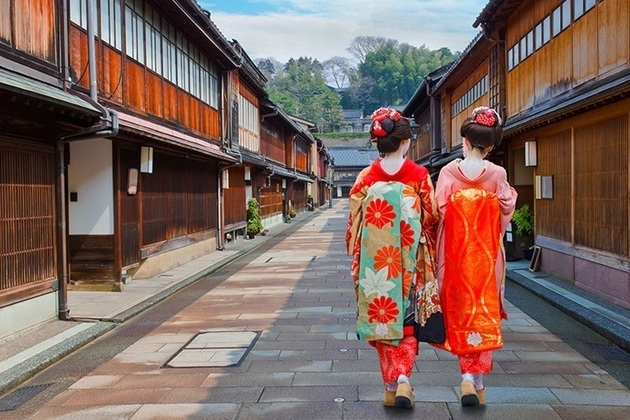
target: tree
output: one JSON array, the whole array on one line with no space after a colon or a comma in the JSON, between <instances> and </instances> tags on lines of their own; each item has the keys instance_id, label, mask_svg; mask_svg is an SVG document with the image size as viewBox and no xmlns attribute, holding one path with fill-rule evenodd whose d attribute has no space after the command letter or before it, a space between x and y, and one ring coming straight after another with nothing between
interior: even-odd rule
<instances>
[{"instance_id":1,"label":"tree","mask_svg":"<svg viewBox=\"0 0 630 420\"><path fill-rule=\"evenodd\" d=\"M272 80L269 91L270 100L280 105L287 113L315 122L321 130L329 130L341 122L343 118L341 110L339 94L327 86L324 79L323 67L318 60L306 57L301 57L297 59L290 59L285 66L283 72Z\"/></svg>"},{"instance_id":2,"label":"tree","mask_svg":"<svg viewBox=\"0 0 630 420\"><path fill-rule=\"evenodd\" d=\"M283 65L280 61L272 57L262 58L255 60L256 65L263 74L264 74L268 81L270 81L275 77L282 71Z\"/></svg>"},{"instance_id":3,"label":"tree","mask_svg":"<svg viewBox=\"0 0 630 420\"><path fill-rule=\"evenodd\" d=\"M347 50L359 63L363 63L368 53L376 51L389 44L395 47L399 42L396 40L381 37L369 36L358 36L353 39Z\"/></svg>"},{"instance_id":4,"label":"tree","mask_svg":"<svg viewBox=\"0 0 630 420\"><path fill-rule=\"evenodd\" d=\"M330 85L331 83L337 88L343 88L348 86L350 74L354 68L351 62L347 57L335 56L322 63L325 79Z\"/></svg>"},{"instance_id":5,"label":"tree","mask_svg":"<svg viewBox=\"0 0 630 420\"><path fill-rule=\"evenodd\" d=\"M362 108L368 113L379 107L386 106L393 106L405 104L413 95L425 76L432 71L454 60L455 57L448 48L432 51L425 46L415 47L405 43L399 44L386 43L377 50L367 53L363 62L358 67L360 86L356 92L362 91L366 93Z\"/></svg>"}]
</instances>

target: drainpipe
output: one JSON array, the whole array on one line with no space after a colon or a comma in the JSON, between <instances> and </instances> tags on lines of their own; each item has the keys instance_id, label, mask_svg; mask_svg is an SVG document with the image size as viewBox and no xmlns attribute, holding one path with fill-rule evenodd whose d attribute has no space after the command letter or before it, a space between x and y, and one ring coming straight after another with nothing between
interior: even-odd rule
<instances>
[{"instance_id":1,"label":"drainpipe","mask_svg":"<svg viewBox=\"0 0 630 420\"><path fill-rule=\"evenodd\" d=\"M114 110L107 109L98 103L95 48L94 40L95 32L94 11L94 0L88 0L88 45L90 89L90 98L83 98L102 112L101 120L99 124L60 138L56 143L57 175L57 204L58 224L57 228L58 236L58 254L57 258L59 283L58 288L58 300L59 306L58 315L60 320L69 320L68 295L68 256L67 243L68 227L66 221L66 177L65 144L73 141L88 140L98 138L104 138L116 136L119 130L118 115ZM63 64L62 75L64 79L64 86L69 80L68 19L68 0L64 0L62 4L63 22L62 21L64 35L62 51L63 55L62 60Z\"/></svg>"},{"instance_id":2,"label":"drainpipe","mask_svg":"<svg viewBox=\"0 0 630 420\"><path fill-rule=\"evenodd\" d=\"M95 103L98 99L96 72L95 47L94 39L95 35L95 31L94 12L95 14L94 0L88 0L88 26L87 30L88 40L88 49L89 71L90 97Z\"/></svg>"}]
</instances>

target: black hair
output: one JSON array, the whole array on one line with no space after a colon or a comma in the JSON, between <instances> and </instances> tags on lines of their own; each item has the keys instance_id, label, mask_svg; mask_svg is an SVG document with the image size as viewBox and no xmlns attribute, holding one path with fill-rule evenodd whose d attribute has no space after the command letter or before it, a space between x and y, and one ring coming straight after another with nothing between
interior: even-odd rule
<instances>
[{"instance_id":1,"label":"black hair","mask_svg":"<svg viewBox=\"0 0 630 420\"><path fill-rule=\"evenodd\" d=\"M376 143L379 153L384 154L396 151L400 146L401 141L412 137L411 129L411 125L408 119L402 118L397 121L392 120L391 118L387 117L380 123L382 128L387 134L386 136L380 137L373 133L373 123L370 129L370 134L373 139L376 139Z\"/></svg>"},{"instance_id":2,"label":"black hair","mask_svg":"<svg viewBox=\"0 0 630 420\"><path fill-rule=\"evenodd\" d=\"M471 118L466 118L461 125L460 132L461 136L466 138L473 148L484 150L491 146L496 147L500 145L502 140L502 128L497 119L493 127L477 123Z\"/></svg>"}]
</instances>

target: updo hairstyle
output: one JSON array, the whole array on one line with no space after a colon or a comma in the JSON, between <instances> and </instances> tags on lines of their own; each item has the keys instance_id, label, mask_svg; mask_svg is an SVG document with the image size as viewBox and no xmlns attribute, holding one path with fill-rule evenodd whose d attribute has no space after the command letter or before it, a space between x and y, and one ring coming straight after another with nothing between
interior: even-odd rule
<instances>
[{"instance_id":1,"label":"updo hairstyle","mask_svg":"<svg viewBox=\"0 0 630 420\"><path fill-rule=\"evenodd\" d=\"M371 115L372 121L370 128L370 133L372 141L376 143L379 153L384 154L394 152L399 149L401 141L406 139L410 139L412 135L411 130L411 125L408 119L404 118L398 111L390 108L380 108Z\"/></svg>"},{"instance_id":2,"label":"updo hairstyle","mask_svg":"<svg viewBox=\"0 0 630 420\"><path fill-rule=\"evenodd\" d=\"M488 107L478 107L473 112L472 117L464 119L460 129L461 136L467 139L473 148L479 149L483 151L490 147L496 147L501 144L502 136L502 132L501 119L497 112L493 109Z\"/></svg>"}]
</instances>

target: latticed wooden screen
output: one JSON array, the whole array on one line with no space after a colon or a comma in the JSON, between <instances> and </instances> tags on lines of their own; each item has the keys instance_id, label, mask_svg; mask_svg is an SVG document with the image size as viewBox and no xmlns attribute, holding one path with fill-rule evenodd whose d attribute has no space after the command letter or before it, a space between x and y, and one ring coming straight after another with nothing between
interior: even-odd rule
<instances>
[{"instance_id":1,"label":"latticed wooden screen","mask_svg":"<svg viewBox=\"0 0 630 420\"><path fill-rule=\"evenodd\" d=\"M628 256L628 114L591 125L575 129L575 243L581 245L621 255Z\"/></svg>"},{"instance_id":2,"label":"latticed wooden screen","mask_svg":"<svg viewBox=\"0 0 630 420\"><path fill-rule=\"evenodd\" d=\"M142 245L145 246L159 242L183 237L190 234L212 230L217 227L217 167L210 164L177 157L157 152L154 156L154 163L153 174L142 174Z\"/></svg>"},{"instance_id":3,"label":"latticed wooden screen","mask_svg":"<svg viewBox=\"0 0 630 420\"><path fill-rule=\"evenodd\" d=\"M500 112L503 105L503 97L501 89L505 85L502 81L504 65L504 52L505 48L503 43L496 43L490 52L489 59L489 69L488 76L489 74L488 89L488 103L490 107Z\"/></svg>"},{"instance_id":4,"label":"latticed wooden screen","mask_svg":"<svg viewBox=\"0 0 630 420\"><path fill-rule=\"evenodd\" d=\"M282 196L280 180L274 179L270 187L262 189L260 195L261 216L266 217L282 213Z\"/></svg>"},{"instance_id":5,"label":"latticed wooden screen","mask_svg":"<svg viewBox=\"0 0 630 420\"><path fill-rule=\"evenodd\" d=\"M53 154L32 151L0 149L0 291L56 277L54 186Z\"/></svg>"},{"instance_id":6,"label":"latticed wooden screen","mask_svg":"<svg viewBox=\"0 0 630 420\"><path fill-rule=\"evenodd\" d=\"M571 131L567 130L555 134L538 138L537 142L539 161L536 170L536 175L553 176L553 199L536 200L536 234L557 239L568 242L572 242L571 230Z\"/></svg>"}]
</instances>

